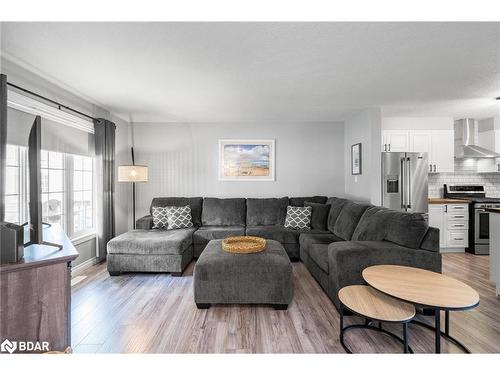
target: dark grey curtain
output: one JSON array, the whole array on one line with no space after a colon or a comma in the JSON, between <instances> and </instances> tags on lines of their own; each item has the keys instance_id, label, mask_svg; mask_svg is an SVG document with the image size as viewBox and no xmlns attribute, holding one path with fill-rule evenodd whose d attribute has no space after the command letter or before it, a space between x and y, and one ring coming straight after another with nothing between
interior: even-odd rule
<instances>
[{"instance_id":1,"label":"dark grey curtain","mask_svg":"<svg viewBox=\"0 0 500 375\"><path fill-rule=\"evenodd\" d=\"M96 119L94 122L95 136L94 134L95 143L97 186L97 229L99 253L99 259L102 260L106 259L108 241L115 236L114 196L115 135L115 124L105 119Z\"/></svg>"},{"instance_id":2,"label":"dark grey curtain","mask_svg":"<svg viewBox=\"0 0 500 375\"><path fill-rule=\"evenodd\" d=\"M6 163L6 149L7 127L7 78L5 74L0 74L0 222L4 221L5 217L5 185Z\"/></svg>"}]
</instances>

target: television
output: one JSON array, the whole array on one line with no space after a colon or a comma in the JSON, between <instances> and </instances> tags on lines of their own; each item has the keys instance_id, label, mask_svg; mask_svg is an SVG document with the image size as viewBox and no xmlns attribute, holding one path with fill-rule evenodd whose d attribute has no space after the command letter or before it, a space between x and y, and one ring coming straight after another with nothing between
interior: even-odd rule
<instances>
[{"instance_id":1,"label":"television","mask_svg":"<svg viewBox=\"0 0 500 375\"><path fill-rule=\"evenodd\" d=\"M28 155L29 177L29 224L29 241L25 243L25 247L30 245L37 244L52 246L62 249L62 246L58 244L48 242L43 240L43 225L51 226L47 223L43 223L42 218L42 211L41 180L41 117L37 115L31 128L28 140Z\"/></svg>"}]
</instances>

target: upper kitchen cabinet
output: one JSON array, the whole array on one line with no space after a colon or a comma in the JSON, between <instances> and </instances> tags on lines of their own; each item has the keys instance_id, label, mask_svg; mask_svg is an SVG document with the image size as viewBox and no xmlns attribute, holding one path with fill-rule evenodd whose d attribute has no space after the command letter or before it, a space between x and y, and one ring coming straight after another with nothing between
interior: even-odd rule
<instances>
[{"instance_id":1,"label":"upper kitchen cabinet","mask_svg":"<svg viewBox=\"0 0 500 375\"><path fill-rule=\"evenodd\" d=\"M382 150L385 152L407 152L409 149L409 138L408 131L402 130L383 130L382 133Z\"/></svg>"},{"instance_id":2,"label":"upper kitchen cabinet","mask_svg":"<svg viewBox=\"0 0 500 375\"><path fill-rule=\"evenodd\" d=\"M429 163L429 173L441 173L454 172L454 135L453 130L406 130L404 131L382 130L382 147L383 151L392 152L427 152Z\"/></svg>"}]
</instances>

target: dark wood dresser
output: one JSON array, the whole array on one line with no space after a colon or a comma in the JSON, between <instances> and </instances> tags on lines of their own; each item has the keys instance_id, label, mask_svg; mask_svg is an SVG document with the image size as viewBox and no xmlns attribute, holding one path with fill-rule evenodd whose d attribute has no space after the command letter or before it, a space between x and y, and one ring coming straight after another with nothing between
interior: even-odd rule
<instances>
[{"instance_id":1,"label":"dark wood dresser","mask_svg":"<svg viewBox=\"0 0 500 375\"><path fill-rule=\"evenodd\" d=\"M24 248L24 257L21 262L0 265L0 343L7 339L13 342L48 342L48 350L64 351L71 343L71 262L77 258L78 253L64 231L57 225L43 229L44 240L63 245L63 249L42 245L32 245ZM17 345L17 352L21 352L22 345Z\"/></svg>"}]
</instances>

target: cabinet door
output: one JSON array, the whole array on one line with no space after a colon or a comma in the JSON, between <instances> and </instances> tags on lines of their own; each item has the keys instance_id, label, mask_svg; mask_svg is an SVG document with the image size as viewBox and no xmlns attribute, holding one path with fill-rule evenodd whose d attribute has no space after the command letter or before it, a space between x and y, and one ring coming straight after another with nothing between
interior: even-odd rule
<instances>
[{"instance_id":1,"label":"cabinet door","mask_svg":"<svg viewBox=\"0 0 500 375\"><path fill-rule=\"evenodd\" d=\"M429 204L429 226L431 226L440 229L440 247L446 247L446 241L447 233L446 235L447 230L445 222L445 205L441 204Z\"/></svg>"},{"instance_id":2,"label":"cabinet door","mask_svg":"<svg viewBox=\"0 0 500 375\"><path fill-rule=\"evenodd\" d=\"M431 156L430 163L435 165L435 172L441 173L448 172L454 172L454 134L452 130L447 130L443 131L432 131L431 136L431 148L430 152Z\"/></svg>"},{"instance_id":3,"label":"cabinet door","mask_svg":"<svg viewBox=\"0 0 500 375\"><path fill-rule=\"evenodd\" d=\"M409 135L410 145L410 152L425 152L428 154L429 172L433 171L432 157L431 152L431 135L429 131L410 131Z\"/></svg>"},{"instance_id":4,"label":"cabinet door","mask_svg":"<svg viewBox=\"0 0 500 375\"><path fill-rule=\"evenodd\" d=\"M388 147L387 151L392 152L410 152L409 137L409 132L407 131L391 130L383 131L385 138L385 142Z\"/></svg>"}]
</instances>

